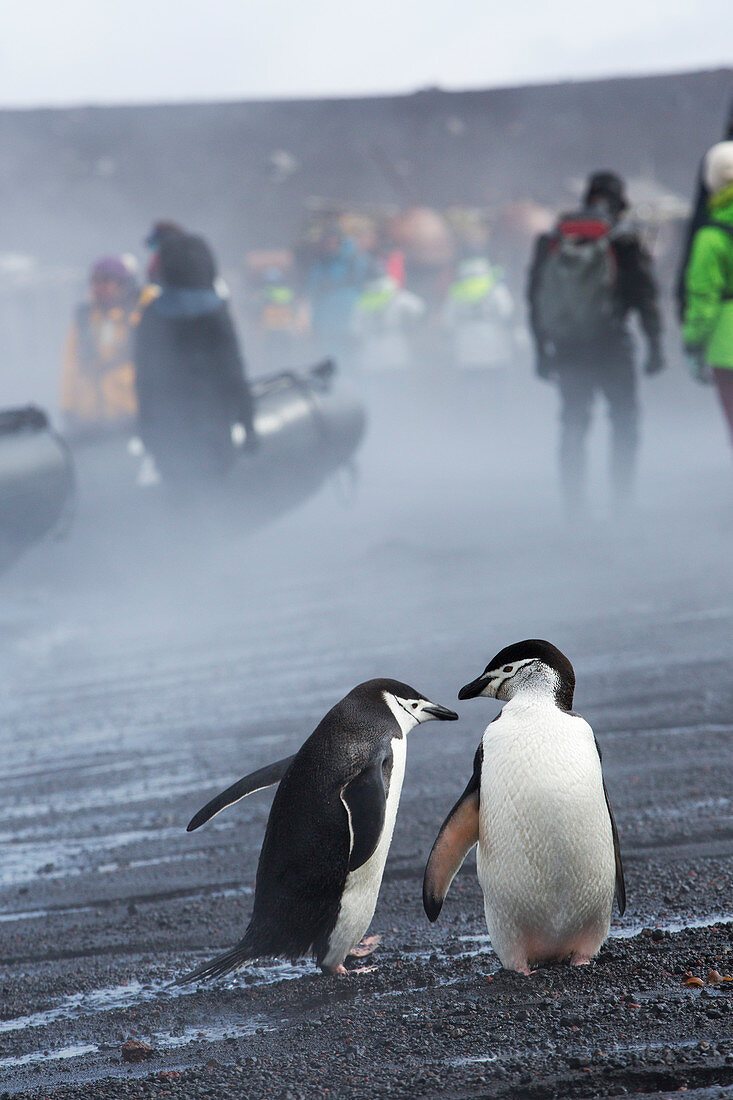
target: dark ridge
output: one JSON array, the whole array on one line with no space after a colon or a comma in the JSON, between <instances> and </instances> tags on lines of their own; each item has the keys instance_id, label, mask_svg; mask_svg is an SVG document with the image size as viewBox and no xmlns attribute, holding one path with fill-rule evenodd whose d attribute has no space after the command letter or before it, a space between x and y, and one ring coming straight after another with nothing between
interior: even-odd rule
<instances>
[{"instance_id":1,"label":"dark ridge","mask_svg":"<svg viewBox=\"0 0 733 1100\"><path fill-rule=\"evenodd\" d=\"M733 89L733 68L711 71L457 92L430 89L407 95L366 98L0 111L0 228L4 250L32 253L45 262L86 266L91 255L138 247L154 217L173 217L210 237L223 264L240 262L243 250L256 247L289 245L300 228L305 204L314 197L377 204L493 205L526 197L552 204L569 200L569 182L592 168L610 166L624 175L654 177L661 186L691 198L700 155L719 137ZM286 150L297 162L295 171L279 183L271 155Z\"/></svg>"}]
</instances>

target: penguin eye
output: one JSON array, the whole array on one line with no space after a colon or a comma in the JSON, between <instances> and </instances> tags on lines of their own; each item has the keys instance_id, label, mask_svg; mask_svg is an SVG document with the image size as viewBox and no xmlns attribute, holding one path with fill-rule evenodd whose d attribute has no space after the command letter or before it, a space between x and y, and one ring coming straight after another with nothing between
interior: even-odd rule
<instances>
[{"instance_id":1,"label":"penguin eye","mask_svg":"<svg viewBox=\"0 0 733 1100\"><path fill-rule=\"evenodd\" d=\"M418 706L418 702L412 702L411 705L413 709L416 709Z\"/></svg>"},{"instance_id":2,"label":"penguin eye","mask_svg":"<svg viewBox=\"0 0 733 1100\"><path fill-rule=\"evenodd\" d=\"M509 673L512 671L512 667L514 666L508 665L503 668L503 672L505 673Z\"/></svg>"}]
</instances>

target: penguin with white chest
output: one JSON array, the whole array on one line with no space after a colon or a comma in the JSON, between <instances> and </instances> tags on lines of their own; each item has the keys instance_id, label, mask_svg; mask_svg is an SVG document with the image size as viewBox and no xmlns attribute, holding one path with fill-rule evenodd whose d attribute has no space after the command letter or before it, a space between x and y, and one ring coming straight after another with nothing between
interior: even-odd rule
<instances>
[{"instance_id":1,"label":"penguin with white chest","mask_svg":"<svg viewBox=\"0 0 733 1100\"><path fill-rule=\"evenodd\" d=\"M470 850L477 844L477 873L484 896L485 916L491 943L504 967L527 975L532 964L566 959L582 965L596 955L609 932L614 891L621 914L625 908L625 887L617 832L602 773L600 751L589 723L571 711L576 678L571 663L556 647L543 640L526 640L501 650L478 678L461 689L459 700L488 695L507 703L485 731L475 757L473 776L443 825L429 857L424 879L423 900L428 919L436 921L452 880Z\"/></svg>"},{"instance_id":2,"label":"penguin with white chest","mask_svg":"<svg viewBox=\"0 0 733 1100\"><path fill-rule=\"evenodd\" d=\"M270 813L258 866L252 915L244 936L235 947L184 976L179 982L221 975L254 958L279 956L293 959L312 954L324 972L345 974L344 961L364 936L373 917L398 810L406 758L406 734L418 724L432 719L457 720L458 714L432 702L411 687L391 679L374 679L358 685L330 711L295 755L252 773L209 802L190 822L188 831L198 828L222 809L255 791L279 782Z\"/></svg>"}]
</instances>

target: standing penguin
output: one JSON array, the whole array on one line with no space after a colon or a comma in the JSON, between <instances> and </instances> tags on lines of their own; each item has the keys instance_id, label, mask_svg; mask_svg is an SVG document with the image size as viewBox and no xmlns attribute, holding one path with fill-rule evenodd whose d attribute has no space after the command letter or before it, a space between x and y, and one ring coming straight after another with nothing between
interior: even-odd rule
<instances>
[{"instance_id":1,"label":"standing penguin","mask_svg":"<svg viewBox=\"0 0 733 1100\"><path fill-rule=\"evenodd\" d=\"M409 686L391 679L373 679L357 686L329 711L297 754L250 774L212 800L190 821L188 832L199 827L221 810L252 792L279 782L270 813L257 871L253 912L243 938L233 948L179 979L179 983L225 974L248 960L264 956L301 957L312 953L323 972L346 973L343 961L365 934L373 916L397 814L405 766L407 732L420 723L434 719L457 720L458 714L434 703Z\"/></svg>"},{"instance_id":2,"label":"standing penguin","mask_svg":"<svg viewBox=\"0 0 733 1100\"><path fill-rule=\"evenodd\" d=\"M617 832L601 769L601 752L588 722L571 711L576 678L570 661L554 646L543 640L525 640L501 650L477 679L460 689L459 700L488 695L507 703L486 729L475 756L473 776L441 828L430 855L424 876L423 899L428 919L436 921L451 882L471 848L478 842L477 871L484 898L486 922L492 945L504 967L528 975L531 964L570 958L572 964L584 964L597 954L609 931L614 890L621 914L625 908L625 887Z\"/></svg>"}]
</instances>

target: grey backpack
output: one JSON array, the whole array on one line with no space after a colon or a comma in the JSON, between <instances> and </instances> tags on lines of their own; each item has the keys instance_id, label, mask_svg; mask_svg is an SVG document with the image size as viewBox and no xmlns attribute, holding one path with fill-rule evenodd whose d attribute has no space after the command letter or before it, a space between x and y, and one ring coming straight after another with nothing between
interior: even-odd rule
<instances>
[{"instance_id":1,"label":"grey backpack","mask_svg":"<svg viewBox=\"0 0 733 1100\"><path fill-rule=\"evenodd\" d=\"M561 348L586 344L608 332L614 318L617 265L611 238L612 225L604 218L582 212L562 217L549 239L547 252L539 270L534 303L536 324L544 339Z\"/></svg>"}]
</instances>

